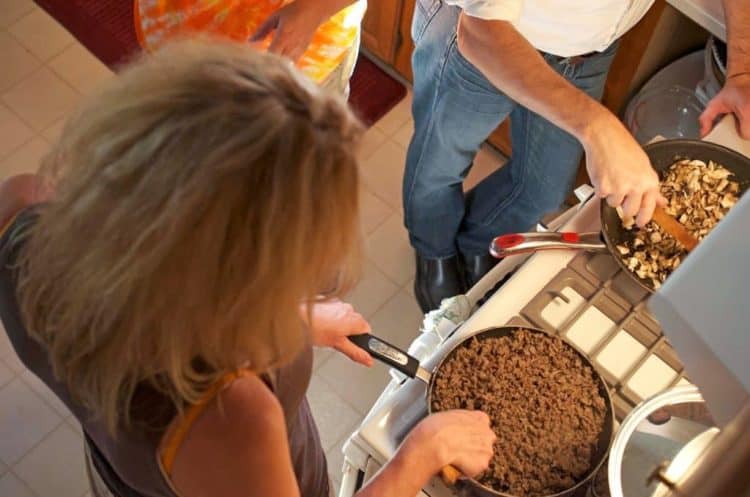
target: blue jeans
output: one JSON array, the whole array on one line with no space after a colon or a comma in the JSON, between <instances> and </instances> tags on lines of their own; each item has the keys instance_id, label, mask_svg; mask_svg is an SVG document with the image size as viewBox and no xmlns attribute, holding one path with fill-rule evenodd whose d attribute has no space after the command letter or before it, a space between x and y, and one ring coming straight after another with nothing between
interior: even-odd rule
<instances>
[{"instance_id":1,"label":"blue jeans","mask_svg":"<svg viewBox=\"0 0 750 497\"><path fill-rule=\"evenodd\" d=\"M404 220L413 246L423 257L447 257L460 252L466 255L486 254L491 240L500 234L529 230L543 215L559 208L572 188L583 152L580 144L574 137L515 102L492 85L485 76L459 53L456 40L456 30L460 9L445 4L440 0L417 0L412 26L412 36L416 45L412 60L414 77L413 112L415 131L408 149L403 187ZM508 163L485 179L464 196L462 183L482 142L510 114L513 157ZM591 55L577 61L543 53L547 63L571 83L597 100L601 99L608 69L616 51L614 45L602 53ZM497 54L497 64L503 64L502 53Z\"/></svg>"}]
</instances>

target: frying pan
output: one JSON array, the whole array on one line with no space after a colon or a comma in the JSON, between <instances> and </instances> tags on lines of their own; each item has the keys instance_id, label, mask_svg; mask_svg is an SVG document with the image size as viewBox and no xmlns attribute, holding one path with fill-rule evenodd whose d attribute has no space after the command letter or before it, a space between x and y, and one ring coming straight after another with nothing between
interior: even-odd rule
<instances>
[{"instance_id":1,"label":"frying pan","mask_svg":"<svg viewBox=\"0 0 750 497\"><path fill-rule=\"evenodd\" d=\"M374 357L412 378L416 378L428 384L427 397L428 413L432 414L432 397L435 386L436 374L447 360L455 355L458 350L467 346L472 339L483 340L509 336L521 329L550 336L546 331L527 327L506 326L482 330L458 343L444 356L432 372L428 371L421 366L418 360L406 352L371 334L352 335L348 338L358 346L367 351ZM588 483L593 477L606 458L614 435L614 413L611 398L605 382L588 359L573 347L563 340L566 345L576 352L587 365L594 371L599 387L599 393L605 400L607 411L602 432L599 437L589 473L574 486L566 490L544 497L575 497L584 496L588 487ZM441 475L447 484L454 485L462 496L493 497L517 497L510 494L501 492L481 484L477 480L461 475L457 469L450 466L442 469Z\"/></svg>"},{"instance_id":2,"label":"frying pan","mask_svg":"<svg viewBox=\"0 0 750 497\"><path fill-rule=\"evenodd\" d=\"M497 258L510 255L550 249L580 249L597 252L610 252L623 271L648 292L653 293L654 287L650 280L640 278L627 267L624 256L619 253L615 247L633 239L636 233L625 229L617 212L602 199L600 205L601 233L532 233L503 235L494 239L489 250ZM646 145L644 149L655 169L663 180L669 167L678 160L686 159L716 162L732 172L740 184L740 189L743 193L750 185L750 159L734 151L719 145L699 140L676 139L662 141Z\"/></svg>"}]
</instances>

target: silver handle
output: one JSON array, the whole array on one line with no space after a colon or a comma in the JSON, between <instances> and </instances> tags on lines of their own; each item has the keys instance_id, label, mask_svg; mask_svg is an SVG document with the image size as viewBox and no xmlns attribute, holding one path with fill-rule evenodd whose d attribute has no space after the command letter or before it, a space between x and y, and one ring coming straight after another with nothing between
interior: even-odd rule
<instances>
[{"instance_id":1,"label":"silver handle","mask_svg":"<svg viewBox=\"0 0 750 497\"><path fill-rule=\"evenodd\" d=\"M557 232L545 232L543 233L524 233L504 235L495 238L491 244L490 251L494 257L501 257L544 250L562 249L585 250L595 252L606 252L608 249L599 232L587 233Z\"/></svg>"}]
</instances>

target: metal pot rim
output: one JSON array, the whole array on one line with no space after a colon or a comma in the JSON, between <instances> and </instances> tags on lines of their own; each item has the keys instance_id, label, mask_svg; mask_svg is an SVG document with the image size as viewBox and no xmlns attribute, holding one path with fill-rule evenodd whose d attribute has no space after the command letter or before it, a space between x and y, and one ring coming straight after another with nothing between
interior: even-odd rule
<instances>
[{"instance_id":1,"label":"metal pot rim","mask_svg":"<svg viewBox=\"0 0 750 497\"><path fill-rule=\"evenodd\" d=\"M610 451L608 463L608 475L609 488L611 497L623 497L621 470L625 449L631 437L638 425L657 409L678 403L695 402L703 402L703 398L696 386L692 385L681 385L669 389L653 396L643 402L626 416L616 434Z\"/></svg>"}]
</instances>

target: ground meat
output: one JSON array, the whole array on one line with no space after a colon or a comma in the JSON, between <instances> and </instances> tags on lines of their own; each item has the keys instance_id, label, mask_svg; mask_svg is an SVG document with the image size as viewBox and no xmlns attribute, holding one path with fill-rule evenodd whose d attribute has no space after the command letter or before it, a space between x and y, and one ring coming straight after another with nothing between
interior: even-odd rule
<instances>
[{"instance_id":1,"label":"ground meat","mask_svg":"<svg viewBox=\"0 0 750 497\"><path fill-rule=\"evenodd\" d=\"M497 437L494 456L487 471L477 478L481 483L498 491L510 493L519 497L533 497L553 494L571 487L584 477L593 464L599 435L603 429L607 406L599 391L595 373L572 348L559 338L522 329L507 337L470 340L443 363L436 375L431 407L433 411L460 409L482 410L488 414Z\"/></svg>"}]
</instances>

